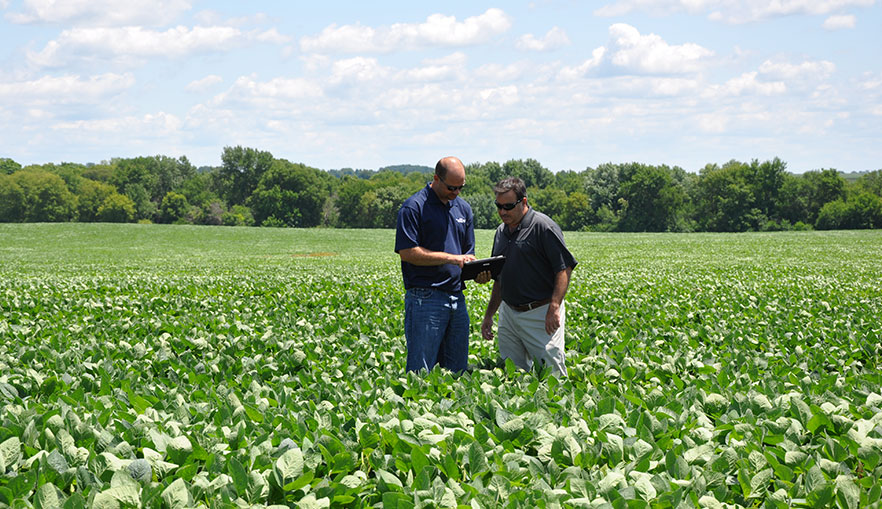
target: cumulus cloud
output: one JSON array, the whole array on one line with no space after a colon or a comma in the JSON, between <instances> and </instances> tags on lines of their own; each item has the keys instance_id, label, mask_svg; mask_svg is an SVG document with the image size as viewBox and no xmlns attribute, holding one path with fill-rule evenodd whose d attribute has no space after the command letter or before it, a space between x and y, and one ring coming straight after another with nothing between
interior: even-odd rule
<instances>
[{"instance_id":1,"label":"cumulus cloud","mask_svg":"<svg viewBox=\"0 0 882 509\"><path fill-rule=\"evenodd\" d=\"M659 73L676 73L693 72L698 70L702 59L714 55L712 51L693 43L688 43L681 45L670 45L655 34L641 35L637 29L624 23L613 24L609 29L610 39L610 47L609 58L613 65L630 71L654 74Z\"/></svg>"},{"instance_id":2,"label":"cumulus cloud","mask_svg":"<svg viewBox=\"0 0 882 509\"><path fill-rule=\"evenodd\" d=\"M823 24L824 29L832 31L834 30L851 29L856 26L856 16L852 15L836 15L828 17Z\"/></svg>"},{"instance_id":3,"label":"cumulus cloud","mask_svg":"<svg viewBox=\"0 0 882 509\"><path fill-rule=\"evenodd\" d=\"M73 131L77 133L87 132L96 133L132 133L137 132L142 137L156 137L168 134L179 130L182 124L181 120L177 116L163 112L155 114L146 114L142 116L129 116L114 118L93 119L59 122L52 125L50 129Z\"/></svg>"},{"instance_id":4,"label":"cumulus cloud","mask_svg":"<svg viewBox=\"0 0 882 509\"><path fill-rule=\"evenodd\" d=\"M105 27L89 28L75 28L63 31L58 38L49 42L41 51L28 53L28 60L34 65L40 67L59 67L77 59L108 59L126 63L129 58L158 57L179 57L197 53L226 51L263 38L275 39L276 35L273 31L259 33L255 32L245 33L234 27L204 27L198 26L191 28L180 26L163 31L156 31L134 26L114 28Z\"/></svg>"},{"instance_id":5,"label":"cumulus cloud","mask_svg":"<svg viewBox=\"0 0 882 509\"><path fill-rule=\"evenodd\" d=\"M730 79L722 85L714 85L708 88L703 95L709 99L725 97L749 95L771 96L783 94L787 92L787 88L784 82L778 81L766 82L757 79L758 73L755 71L744 73L738 77Z\"/></svg>"},{"instance_id":6,"label":"cumulus cloud","mask_svg":"<svg viewBox=\"0 0 882 509\"><path fill-rule=\"evenodd\" d=\"M561 79L574 79L602 69L611 74L631 74L664 75L692 73L700 71L705 60L714 55L713 51L693 43L678 45L669 44L656 34L641 34L635 27L622 23L609 26L609 42L606 46L593 49L591 57L577 66L564 66L559 73Z\"/></svg>"},{"instance_id":7,"label":"cumulus cloud","mask_svg":"<svg viewBox=\"0 0 882 509\"><path fill-rule=\"evenodd\" d=\"M424 23L415 24L399 23L386 27L376 28L359 25L328 26L318 35L313 37L307 36L300 39L300 47L303 52L312 53L386 53L406 48L433 46L452 47L478 44L506 31L511 27L511 20L501 9L492 8L478 16L468 17L459 23L454 16L435 14L428 17Z\"/></svg>"},{"instance_id":8,"label":"cumulus cloud","mask_svg":"<svg viewBox=\"0 0 882 509\"><path fill-rule=\"evenodd\" d=\"M651 13L664 15L685 12L692 14L706 14L710 19L735 24L753 22L778 17L798 14L815 15L829 15L847 8L858 7L869 7L875 5L875 0L786 0L782 1L752 0L737 1L729 0L619 0L607 4L594 11L595 15L613 17L637 11L646 11Z\"/></svg>"},{"instance_id":9,"label":"cumulus cloud","mask_svg":"<svg viewBox=\"0 0 882 509\"><path fill-rule=\"evenodd\" d=\"M549 51L571 44L565 30L555 26L540 39L531 34L527 34L519 38L516 44L518 49L530 51Z\"/></svg>"},{"instance_id":10,"label":"cumulus cloud","mask_svg":"<svg viewBox=\"0 0 882 509\"><path fill-rule=\"evenodd\" d=\"M223 82L223 78L217 75L210 75L198 80L193 81L186 86L186 90L190 92L200 93L206 91L215 85Z\"/></svg>"},{"instance_id":11,"label":"cumulus cloud","mask_svg":"<svg viewBox=\"0 0 882 509\"><path fill-rule=\"evenodd\" d=\"M576 66L566 66L562 68L558 76L563 79L573 79L581 77L585 75L590 71L599 67L603 62L607 51L605 47L600 47L592 50L592 57L588 59Z\"/></svg>"},{"instance_id":12,"label":"cumulus cloud","mask_svg":"<svg viewBox=\"0 0 882 509\"><path fill-rule=\"evenodd\" d=\"M6 18L13 23L24 24L48 23L55 24L69 24L91 26L162 25L172 22L182 13L189 10L191 6L189 0L129 0L122 2L115 0L24 0L22 11L7 13Z\"/></svg>"},{"instance_id":13,"label":"cumulus cloud","mask_svg":"<svg viewBox=\"0 0 882 509\"><path fill-rule=\"evenodd\" d=\"M0 83L0 99L5 104L13 105L20 104L38 105L80 103L91 104L102 100L132 87L135 83L135 78L130 74L120 74L108 73L85 78L75 75L57 76L46 76L30 81Z\"/></svg>"},{"instance_id":14,"label":"cumulus cloud","mask_svg":"<svg viewBox=\"0 0 882 509\"><path fill-rule=\"evenodd\" d=\"M759 68L759 72L774 79L793 80L814 80L825 79L834 73L836 69L835 64L829 61L806 61L800 64L793 64L785 62L775 63L767 59Z\"/></svg>"},{"instance_id":15,"label":"cumulus cloud","mask_svg":"<svg viewBox=\"0 0 882 509\"><path fill-rule=\"evenodd\" d=\"M290 78L280 77L265 81L258 81L255 76L243 76L238 78L229 90L215 97L213 101L214 104L242 104L248 107L256 107L271 111L281 108L287 108L293 103L320 98L324 95L322 88L317 84L305 78Z\"/></svg>"}]
</instances>

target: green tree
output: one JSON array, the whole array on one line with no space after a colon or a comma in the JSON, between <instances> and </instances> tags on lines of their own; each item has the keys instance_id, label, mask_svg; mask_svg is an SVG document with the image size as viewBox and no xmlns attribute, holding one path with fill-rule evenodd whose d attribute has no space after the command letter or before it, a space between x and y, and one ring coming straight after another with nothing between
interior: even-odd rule
<instances>
[{"instance_id":1,"label":"green tree","mask_svg":"<svg viewBox=\"0 0 882 509\"><path fill-rule=\"evenodd\" d=\"M618 228L622 231L649 231L658 232L676 229L685 197L683 190L675 184L670 168L651 166L636 163L627 166L623 174L619 193L628 204Z\"/></svg>"},{"instance_id":2,"label":"green tree","mask_svg":"<svg viewBox=\"0 0 882 509\"><path fill-rule=\"evenodd\" d=\"M782 217L792 223L801 222L814 224L822 207L829 202L846 199L846 182L839 172L833 169L825 169L810 171L798 176L787 173L781 187L779 199L779 207Z\"/></svg>"},{"instance_id":3,"label":"green tree","mask_svg":"<svg viewBox=\"0 0 882 509\"><path fill-rule=\"evenodd\" d=\"M528 190L529 202L535 209L545 214L560 224L566 206L567 198L566 194L563 190L549 187L544 189L535 188Z\"/></svg>"},{"instance_id":4,"label":"green tree","mask_svg":"<svg viewBox=\"0 0 882 509\"><path fill-rule=\"evenodd\" d=\"M497 211L494 205L495 195L491 192L486 190L482 193L476 193L461 197L469 203L473 211L474 225L474 229L494 229L499 225L500 221Z\"/></svg>"},{"instance_id":5,"label":"green tree","mask_svg":"<svg viewBox=\"0 0 882 509\"><path fill-rule=\"evenodd\" d=\"M18 210L11 213L21 221L26 222L64 222L72 220L76 216L77 202L76 196L71 193L62 178L55 174L37 169L33 170L22 170L9 176L21 191L20 200L17 205ZM12 196L14 201L16 192L13 187Z\"/></svg>"},{"instance_id":6,"label":"green tree","mask_svg":"<svg viewBox=\"0 0 882 509\"><path fill-rule=\"evenodd\" d=\"M592 208L588 197L584 192L576 191L569 194L566 200L560 224L561 228L570 231L581 231L588 230L591 225L597 223L597 216Z\"/></svg>"},{"instance_id":7,"label":"green tree","mask_svg":"<svg viewBox=\"0 0 882 509\"><path fill-rule=\"evenodd\" d=\"M121 223L132 222L135 216L135 206L131 199L124 195L114 192L107 196L97 211L97 218L103 222Z\"/></svg>"},{"instance_id":8,"label":"green tree","mask_svg":"<svg viewBox=\"0 0 882 509\"><path fill-rule=\"evenodd\" d=\"M112 195L118 194L116 188L112 185L87 179L82 179L77 191L78 203L78 220L82 222L91 222L99 220L99 209L104 204L106 199ZM128 202L132 203L131 199L127 198Z\"/></svg>"},{"instance_id":9,"label":"green tree","mask_svg":"<svg viewBox=\"0 0 882 509\"><path fill-rule=\"evenodd\" d=\"M21 165L15 161L9 158L0 158L0 175L8 175L16 172L22 169Z\"/></svg>"},{"instance_id":10,"label":"green tree","mask_svg":"<svg viewBox=\"0 0 882 509\"><path fill-rule=\"evenodd\" d=\"M185 196L170 190L162 200L160 207L160 220L165 223L174 223L179 222L185 219L190 211L190 205Z\"/></svg>"},{"instance_id":11,"label":"green tree","mask_svg":"<svg viewBox=\"0 0 882 509\"><path fill-rule=\"evenodd\" d=\"M611 210L617 209L618 194L620 186L620 182L621 166L610 163L603 163L593 170L587 169L585 177L586 182L585 193L589 198L592 209L596 211L605 206Z\"/></svg>"},{"instance_id":12,"label":"green tree","mask_svg":"<svg viewBox=\"0 0 882 509\"><path fill-rule=\"evenodd\" d=\"M708 165L701 170L698 185L696 209L697 221L702 229L708 231L733 232L747 231L755 226L758 213L753 207L753 193L745 181L743 169L744 165L735 161L731 161L722 167L715 165Z\"/></svg>"},{"instance_id":13,"label":"green tree","mask_svg":"<svg viewBox=\"0 0 882 509\"><path fill-rule=\"evenodd\" d=\"M309 227L318 226L321 222L323 204L330 194L330 185L325 179L330 178L319 170L299 164L292 163L286 160L276 160L264 174L248 201L252 209L256 221L260 224L265 220L272 217L288 226L299 227Z\"/></svg>"},{"instance_id":14,"label":"green tree","mask_svg":"<svg viewBox=\"0 0 882 509\"><path fill-rule=\"evenodd\" d=\"M25 199L24 192L12 176L0 173L0 222L20 222L24 221L23 215L24 211L24 203Z\"/></svg>"},{"instance_id":15,"label":"green tree","mask_svg":"<svg viewBox=\"0 0 882 509\"><path fill-rule=\"evenodd\" d=\"M139 183L126 184L123 194L131 199L135 206L136 218L140 219L155 220L160 208L150 198L149 193L143 185Z\"/></svg>"},{"instance_id":16,"label":"green tree","mask_svg":"<svg viewBox=\"0 0 882 509\"><path fill-rule=\"evenodd\" d=\"M369 227L370 219L361 212L362 204L362 196L372 189L368 181L351 176L345 176L339 188L336 204L339 214L339 224L345 228L364 228Z\"/></svg>"},{"instance_id":17,"label":"green tree","mask_svg":"<svg viewBox=\"0 0 882 509\"><path fill-rule=\"evenodd\" d=\"M859 190L871 193L876 195L882 197L882 169L873 171L861 176L856 183L856 186Z\"/></svg>"},{"instance_id":18,"label":"green tree","mask_svg":"<svg viewBox=\"0 0 882 509\"><path fill-rule=\"evenodd\" d=\"M225 199L230 205L243 205L256 189L262 177L270 168L275 160L270 152L237 146L235 147L225 147L222 156L222 166L216 175L216 186L221 197Z\"/></svg>"}]
</instances>

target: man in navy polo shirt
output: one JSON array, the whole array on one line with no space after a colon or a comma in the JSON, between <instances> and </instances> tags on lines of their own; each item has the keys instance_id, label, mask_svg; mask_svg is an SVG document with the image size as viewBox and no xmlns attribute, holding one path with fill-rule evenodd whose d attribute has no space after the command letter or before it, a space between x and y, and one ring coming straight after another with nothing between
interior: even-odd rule
<instances>
[{"instance_id":1,"label":"man in navy polo shirt","mask_svg":"<svg viewBox=\"0 0 882 509\"><path fill-rule=\"evenodd\" d=\"M446 157L437 162L432 182L406 200L398 212L395 250L400 256L405 289L405 332L407 347L406 371L431 370L436 364L455 372L463 372L467 367L469 327L469 318L463 293L464 285L460 278L463 263L477 259L474 255L475 240L473 225L473 215L470 205L458 196L465 183L465 170L461 161L454 157Z\"/></svg>"}]
</instances>

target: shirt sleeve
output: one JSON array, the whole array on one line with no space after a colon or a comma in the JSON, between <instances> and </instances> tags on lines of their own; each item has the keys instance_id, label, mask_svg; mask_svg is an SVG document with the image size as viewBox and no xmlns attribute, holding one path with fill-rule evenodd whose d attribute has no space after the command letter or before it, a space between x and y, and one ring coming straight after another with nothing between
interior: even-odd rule
<instances>
[{"instance_id":1,"label":"shirt sleeve","mask_svg":"<svg viewBox=\"0 0 882 509\"><path fill-rule=\"evenodd\" d=\"M475 254L475 237L473 223L473 214L470 208L467 210L466 219L465 238L463 244L463 254Z\"/></svg>"},{"instance_id":2,"label":"shirt sleeve","mask_svg":"<svg viewBox=\"0 0 882 509\"><path fill-rule=\"evenodd\" d=\"M547 258L554 273L557 273L568 268L574 268L577 264L576 260L567 248L564 241L562 232L556 224L543 228L542 233L542 244Z\"/></svg>"},{"instance_id":3,"label":"shirt sleeve","mask_svg":"<svg viewBox=\"0 0 882 509\"><path fill-rule=\"evenodd\" d=\"M416 247L419 245L419 211L414 207L405 204L399 210L397 219L396 238L394 251L397 253L404 249Z\"/></svg>"}]
</instances>

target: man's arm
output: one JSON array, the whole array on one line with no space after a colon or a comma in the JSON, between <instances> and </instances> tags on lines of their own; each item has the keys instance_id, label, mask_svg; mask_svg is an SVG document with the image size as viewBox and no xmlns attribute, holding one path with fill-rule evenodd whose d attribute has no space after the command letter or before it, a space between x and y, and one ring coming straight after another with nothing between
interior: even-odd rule
<instances>
[{"instance_id":1,"label":"man's arm","mask_svg":"<svg viewBox=\"0 0 882 509\"><path fill-rule=\"evenodd\" d=\"M398 252L402 261L419 266L435 266L447 264L458 265L461 269L464 263L476 259L473 254L453 254L442 252L430 251L420 246L417 246L412 248L402 249Z\"/></svg>"},{"instance_id":2,"label":"man's arm","mask_svg":"<svg viewBox=\"0 0 882 509\"><path fill-rule=\"evenodd\" d=\"M550 335L554 333L561 326L560 313L560 307L567 291L572 271L572 267L569 267L557 273L555 276L552 296L545 319L545 331Z\"/></svg>"},{"instance_id":3,"label":"man's arm","mask_svg":"<svg viewBox=\"0 0 882 509\"><path fill-rule=\"evenodd\" d=\"M487 307L481 327L482 336L487 340L493 340L493 318L502 302L501 295L501 290L498 281L494 281Z\"/></svg>"}]
</instances>

